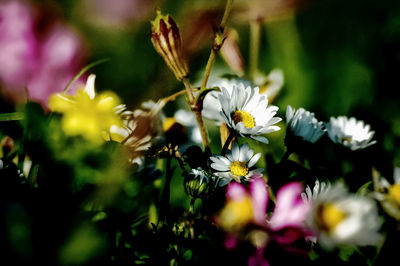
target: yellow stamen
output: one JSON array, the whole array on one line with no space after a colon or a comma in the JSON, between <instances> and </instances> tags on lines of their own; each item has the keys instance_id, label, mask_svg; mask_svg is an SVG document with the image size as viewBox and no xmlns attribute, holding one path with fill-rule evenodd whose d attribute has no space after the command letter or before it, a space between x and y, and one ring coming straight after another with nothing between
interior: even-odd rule
<instances>
[{"instance_id":1,"label":"yellow stamen","mask_svg":"<svg viewBox=\"0 0 400 266\"><path fill-rule=\"evenodd\" d=\"M388 195L389 199L393 201L399 205L400 205L400 184L394 184L388 188Z\"/></svg>"},{"instance_id":2,"label":"yellow stamen","mask_svg":"<svg viewBox=\"0 0 400 266\"><path fill-rule=\"evenodd\" d=\"M235 111L232 115L232 118L236 124L240 122L243 122L246 128L252 128L255 126L255 122L253 117L247 112L246 111L238 110L239 111Z\"/></svg>"},{"instance_id":3,"label":"yellow stamen","mask_svg":"<svg viewBox=\"0 0 400 266\"><path fill-rule=\"evenodd\" d=\"M343 212L332 203L327 203L320 206L317 211L318 218L318 222L324 231L333 232L337 225L345 219L346 215L344 212Z\"/></svg>"},{"instance_id":4,"label":"yellow stamen","mask_svg":"<svg viewBox=\"0 0 400 266\"><path fill-rule=\"evenodd\" d=\"M342 143L346 142L350 143L351 141L351 137L343 137L341 140Z\"/></svg>"},{"instance_id":5,"label":"yellow stamen","mask_svg":"<svg viewBox=\"0 0 400 266\"><path fill-rule=\"evenodd\" d=\"M249 170L247 167L247 162L243 161L235 161L230 164L230 171L233 175L240 176L245 176L248 174Z\"/></svg>"}]
</instances>

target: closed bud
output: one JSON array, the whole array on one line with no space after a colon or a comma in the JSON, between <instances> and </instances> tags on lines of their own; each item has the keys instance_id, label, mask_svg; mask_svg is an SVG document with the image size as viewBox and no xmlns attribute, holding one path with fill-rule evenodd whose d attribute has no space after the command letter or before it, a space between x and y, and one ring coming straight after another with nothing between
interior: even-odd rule
<instances>
[{"instance_id":1,"label":"closed bud","mask_svg":"<svg viewBox=\"0 0 400 266\"><path fill-rule=\"evenodd\" d=\"M206 173L200 168L196 169L193 169L189 172L185 178L184 182L185 190L189 196L190 196L196 199L202 197L207 194L207 193L209 189L209 179Z\"/></svg>"},{"instance_id":2,"label":"closed bud","mask_svg":"<svg viewBox=\"0 0 400 266\"><path fill-rule=\"evenodd\" d=\"M154 46L157 52L161 55L168 66L174 73L179 82L188 76L188 70L186 62L183 57L182 42L180 34L179 29L174 20L168 15L162 15L160 11L157 11L157 15L155 19L151 22L152 30L151 39Z\"/></svg>"}]
</instances>

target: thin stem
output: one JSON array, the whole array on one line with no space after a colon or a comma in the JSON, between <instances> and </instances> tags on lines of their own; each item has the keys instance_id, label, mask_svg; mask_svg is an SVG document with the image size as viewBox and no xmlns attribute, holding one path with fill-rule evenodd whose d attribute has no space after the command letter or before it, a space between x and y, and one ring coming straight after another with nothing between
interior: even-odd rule
<instances>
[{"instance_id":1,"label":"thin stem","mask_svg":"<svg viewBox=\"0 0 400 266\"><path fill-rule=\"evenodd\" d=\"M226 3L224 14L222 19L220 25L221 28L225 28L226 23L231 10L233 5L233 0L228 0Z\"/></svg>"},{"instance_id":2,"label":"thin stem","mask_svg":"<svg viewBox=\"0 0 400 266\"><path fill-rule=\"evenodd\" d=\"M196 199L197 198L191 198L190 203L189 210L189 212L192 216L194 213L194 207Z\"/></svg>"},{"instance_id":3,"label":"thin stem","mask_svg":"<svg viewBox=\"0 0 400 266\"><path fill-rule=\"evenodd\" d=\"M231 131L226 141L225 142L221 152L221 154L223 157L226 153L229 146L235 135L233 131Z\"/></svg>"},{"instance_id":4,"label":"thin stem","mask_svg":"<svg viewBox=\"0 0 400 266\"><path fill-rule=\"evenodd\" d=\"M211 154L209 141L208 138L208 134L201 114L202 106L200 107L196 105L195 104L195 99L193 94L193 90L189 81L186 77L183 81L184 84L189 98L189 104L193 113L194 113L200 130L205 151L207 154Z\"/></svg>"},{"instance_id":5,"label":"thin stem","mask_svg":"<svg viewBox=\"0 0 400 266\"><path fill-rule=\"evenodd\" d=\"M261 26L259 21L258 20L254 20L250 22L250 40L249 61L250 59L249 68L249 76L250 80L254 82L255 76L257 72L258 68L259 46L260 48L260 36Z\"/></svg>"},{"instance_id":6,"label":"thin stem","mask_svg":"<svg viewBox=\"0 0 400 266\"><path fill-rule=\"evenodd\" d=\"M219 45L215 45L213 44L208 61L207 63L205 72L203 78L201 89L205 88L207 85L208 80L211 73L211 70L215 61L215 58L217 53L221 47L222 43ZM220 32L219 33L223 34L226 24L228 18L233 4L233 0L227 0L222 20L221 21L219 28ZM217 34L214 38L214 43L216 42L216 38L218 38Z\"/></svg>"},{"instance_id":7,"label":"thin stem","mask_svg":"<svg viewBox=\"0 0 400 266\"><path fill-rule=\"evenodd\" d=\"M215 49L211 49L210 55L207 63L206 68L203 79L201 86L201 88L205 88L207 85L208 80L211 73L211 70L215 61L217 51Z\"/></svg>"},{"instance_id":8,"label":"thin stem","mask_svg":"<svg viewBox=\"0 0 400 266\"><path fill-rule=\"evenodd\" d=\"M191 104L192 106L195 100L194 93L193 95L193 90L191 86L190 82L188 78L184 78L182 81L184 85L188 96L190 106Z\"/></svg>"}]
</instances>

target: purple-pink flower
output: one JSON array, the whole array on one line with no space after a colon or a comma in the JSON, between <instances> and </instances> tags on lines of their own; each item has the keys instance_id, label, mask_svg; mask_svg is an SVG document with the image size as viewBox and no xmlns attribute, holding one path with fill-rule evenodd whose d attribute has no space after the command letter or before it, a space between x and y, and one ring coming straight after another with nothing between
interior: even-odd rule
<instances>
[{"instance_id":1,"label":"purple-pink flower","mask_svg":"<svg viewBox=\"0 0 400 266\"><path fill-rule=\"evenodd\" d=\"M17 1L0 1L0 87L4 95L15 101L24 101L28 96L24 90L27 88L30 100L40 102L43 106L47 106L47 99L50 94L61 91L83 66L84 49L82 41L75 32L60 21L52 22L52 26L46 25L39 26L34 15L34 7L28 4L28 2L16 0ZM75 88L84 84L83 82L76 82Z\"/></svg>"},{"instance_id":2,"label":"purple-pink flower","mask_svg":"<svg viewBox=\"0 0 400 266\"><path fill-rule=\"evenodd\" d=\"M310 236L310 232L305 226L304 222L311 207L309 203L305 202L301 199L302 185L297 182L292 182L284 186L278 191L274 210L271 215L267 215L268 195L267 186L263 178L257 176L250 184L248 188L241 184L235 182L230 184L227 188L226 195L227 201L225 206L220 213L216 221L219 226L226 231L227 235L225 242L226 248L231 249L235 248L239 242L249 240L255 248L254 254L249 258L248 265L268 265L264 255L266 249L269 243L274 242L278 244L281 248L289 252L300 254L304 253L304 247L297 247L296 243L300 240L305 240L306 237Z\"/></svg>"}]
</instances>

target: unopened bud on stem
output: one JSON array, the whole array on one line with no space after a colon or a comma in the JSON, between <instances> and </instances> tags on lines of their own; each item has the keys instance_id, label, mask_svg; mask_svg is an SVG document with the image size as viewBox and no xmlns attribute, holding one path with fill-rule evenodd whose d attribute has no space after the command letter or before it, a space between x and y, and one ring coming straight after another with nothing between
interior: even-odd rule
<instances>
[{"instance_id":1,"label":"unopened bud on stem","mask_svg":"<svg viewBox=\"0 0 400 266\"><path fill-rule=\"evenodd\" d=\"M180 81L187 77L188 77L188 70L186 62L183 57L182 42L180 34L179 29L174 20L168 15L162 15L160 11L157 11L157 15L155 19L151 22L152 29L151 40L157 52L161 55L168 66L174 73L177 79Z\"/></svg>"}]
</instances>

